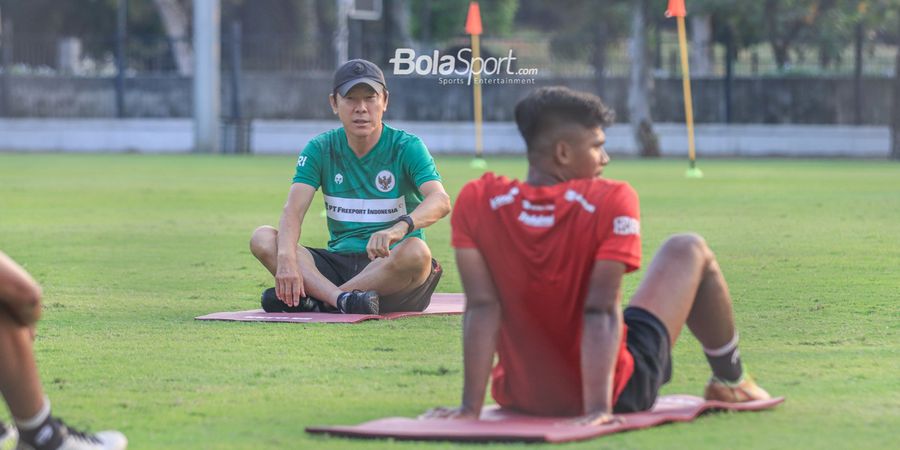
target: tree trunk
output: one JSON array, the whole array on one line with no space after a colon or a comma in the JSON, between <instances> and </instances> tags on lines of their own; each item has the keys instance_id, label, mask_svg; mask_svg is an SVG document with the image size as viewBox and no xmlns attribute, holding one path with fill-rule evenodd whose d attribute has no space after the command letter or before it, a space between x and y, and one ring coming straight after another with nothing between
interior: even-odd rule
<instances>
[{"instance_id":1,"label":"tree trunk","mask_svg":"<svg viewBox=\"0 0 900 450\"><path fill-rule=\"evenodd\" d=\"M893 80L893 107L891 125L891 149L890 158L896 160L900 160L900 38L898 38L898 46L895 58L895 68ZM897 24L900 25L900 19ZM897 30L900 31L900 26Z\"/></svg>"},{"instance_id":2,"label":"tree trunk","mask_svg":"<svg viewBox=\"0 0 900 450\"><path fill-rule=\"evenodd\" d=\"M591 55L591 63L594 70L594 76L597 95L601 97L605 96L607 51L607 32L605 24L598 22L593 29L593 43Z\"/></svg>"},{"instance_id":3,"label":"tree trunk","mask_svg":"<svg viewBox=\"0 0 900 450\"><path fill-rule=\"evenodd\" d=\"M411 19L410 2L406 0L391 0L391 10L385 13L390 14L393 25L393 44L397 47L402 47L409 48L413 47L413 43L411 33Z\"/></svg>"},{"instance_id":4,"label":"tree trunk","mask_svg":"<svg viewBox=\"0 0 900 450\"><path fill-rule=\"evenodd\" d=\"M691 57L690 63L692 75L703 76L712 76L714 72L712 18L710 15L695 15L690 17L692 34L691 37L690 57Z\"/></svg>"},{"instance_id":5,"label":"tree trunk","mask_svg":"<svg viewBox=\"0 0 900 450\"><path fill-rule=\"evenodd\" d=\"M777 68L782 71L789 61L788 46L780 42L778 42L777 38L772 38L771 45L775 60Z\"/></svg>"},{"instance_id":6,"label":"tree trunk","mask_svg":"<svg viewBox=\"0 0 900 450\"><path fill-rule=\"evenodd\" d=\"M183 76L190 76L193 72L193 52L191 47L190 36L188 36L188 30L189 20L186 7L177 0L153 0L161 17L166 34L171 44L178 73Z\"/></svg>"},{"instance_id":7,"label":"tree trunk","mask_svg":"<svg viewBox=\"0 0 900 450\"><path fill-rule=\"evenodd\" d=\"M642 157L659 157L658 139L653 131L650 110L650 95L651 89L648 66L645 11L646 0L640 0L633 3L631 39L629 51L631 60L630 86L628 96L629 118L639 152Z\"/></svg>"},{"instance_id":8,"label":"tree trunk","mask_svg":"<svg viewBox=\"0 0 900 450\"><path fill-rule=\"evenodd\" d=\"M298 8L298 16L300 28L300 55L304 60L304 65L318 69L328 67L319 63L318 58L319 51L318 50L319 45L318 38L320 32L319 25L316 0L300 0Z\"/></svg>"}]
</instances>

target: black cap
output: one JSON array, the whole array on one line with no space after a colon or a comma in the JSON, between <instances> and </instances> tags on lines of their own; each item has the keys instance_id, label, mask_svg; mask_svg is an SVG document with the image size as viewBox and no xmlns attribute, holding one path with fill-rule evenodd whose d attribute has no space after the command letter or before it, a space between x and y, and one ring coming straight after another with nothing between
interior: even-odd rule
<instances>
[{"instance_id":1,"label":"black cap","mask_svg":"<svg viewBox=\"0 0 900 450\"><path fill-rule=\"evenodd\" d=\"M344 97L351 88L360 83L366 83L378 92L382 92L387 88L382 70L376 65L369 61L361 59L354 59L345 63L335 72L333 82L333 90L337 92Z\"/></svg>"}]
</instances>

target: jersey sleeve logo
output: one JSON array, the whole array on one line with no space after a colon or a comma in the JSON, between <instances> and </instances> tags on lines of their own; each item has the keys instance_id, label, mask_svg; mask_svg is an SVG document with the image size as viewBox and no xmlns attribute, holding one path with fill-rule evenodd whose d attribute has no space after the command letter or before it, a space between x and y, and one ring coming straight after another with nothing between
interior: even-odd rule
<instances>
[{"instance_id":1,"label":"jersey sleeve logo","mask_svg":"<svg viewBox=\"0 0 900 450\"><path fill-rule=\"evenodd\" d=\"M637 219L627 216L619 216L614 218L613 223L613 234L624 236L631 235L640 235L640 223Z\"/></svg>"},{"instance_id":2,"label":"jersey sleeve logo","mask_svg":"<svg viewBox=\"0 0 900 450\"><path fill-rule=\"evenodd\" d=\"M507 193L496 196L489 199L489 203L493 211L503 206L508 205L514 202L514 197L520 193L518 187L512 187Z\"/></svg>"},{"instance_id":3,"label":"jersey sleeve logo","mask_svg":"<svg viewBox=\"0 0 900 450\"><path fill-rule=\"evenodd\" d=\"M395 177L390 171L386 170L382 170L377 174L375 182L375 187L381 192L389 192L394 188L395 184Z\"/></svg>"},{"instance_id":4,"label":"jersey sleeve logo","mask_svg":"<svg viewBox=\"0 0 900 450\"><path fill-rule=\"evenodd\" d=\"M307 156L301 155L298 158L297 162L297 166L300 167L304 167L307 160Z\"/></svg>"},{"instance_id":5,"label":"jersey sleeve logo","mask_svg":"<svg viewBox=\"0 0 900 450\"><path fill-rule=\"evenodd\" d=\"M564 199L569 202L578 202L586 212L593 213L596 211L596 206L590 203L585 199L583 195L569 188L564 195Z\"/></svg>"}]
</instances>

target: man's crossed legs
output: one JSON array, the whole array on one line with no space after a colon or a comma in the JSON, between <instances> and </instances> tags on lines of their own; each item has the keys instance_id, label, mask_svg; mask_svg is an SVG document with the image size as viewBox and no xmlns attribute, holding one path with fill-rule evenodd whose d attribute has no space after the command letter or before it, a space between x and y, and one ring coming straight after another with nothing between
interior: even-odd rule
<instances>
[{"instance_id":1,"label":"man's crossed legs","mask_svg":"<svg viewBox=\"0 0 900 450\"><path fill-rule=\"evenodd\" d=\"M299 307L291 309L274 295L274 289L267 290L263 297L264 308L279 311L321 311L375 314L399 311L420 311L426 308L441 274L441 267L432 259L430 250L424 241L415 237L410 237L396 245L387 257L370 261L365 254L344 255L297 245L297 261L302 277L307 299L302 299ZM277 244L278 230L270 226L261 226L254 231L250 243L251 252L274 276L277 271Z\"/></svg>"}]
</instances>

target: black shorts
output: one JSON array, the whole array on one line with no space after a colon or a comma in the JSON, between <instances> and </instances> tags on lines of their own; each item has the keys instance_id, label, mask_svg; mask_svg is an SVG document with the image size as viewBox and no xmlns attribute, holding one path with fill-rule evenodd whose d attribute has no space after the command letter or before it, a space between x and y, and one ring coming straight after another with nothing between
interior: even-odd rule
<instances>
[{"instance_id":1,"label":"black shorts","mask_svg":"<svg viewBox=\"0 0 900 450\"><path fill-rule=\"evenodd\" d=\"M341 286L361 272L371 262L366 253L353 253L345 254L331 252L325 249L315 248L307 248L312 255L316 266L320 273L337 286ZM431 271L426 280L419 286L407 293L395 294L380 297L379 313L422 311L429 306L431 297L440 279L442 272L442 268L436 260L432 259L432 266Z\"/></svg>"},{"instance_id":2,"label":"black shorts","mask_svg":"<svg viewBox=\"0 0 900 450\"><path fill-rule=\"evenodd\" d=\"M655 315L639 307L627 307L624 311L624 321L628 328L626 339L626 345L634 360L634 371L632 376L629 380L614 406L614 413L624 413L648 410L652 407L656 399L660 388L671 379L672 367L670 342L668 332L664 325Z\"/></svg>"}]
</instances>

